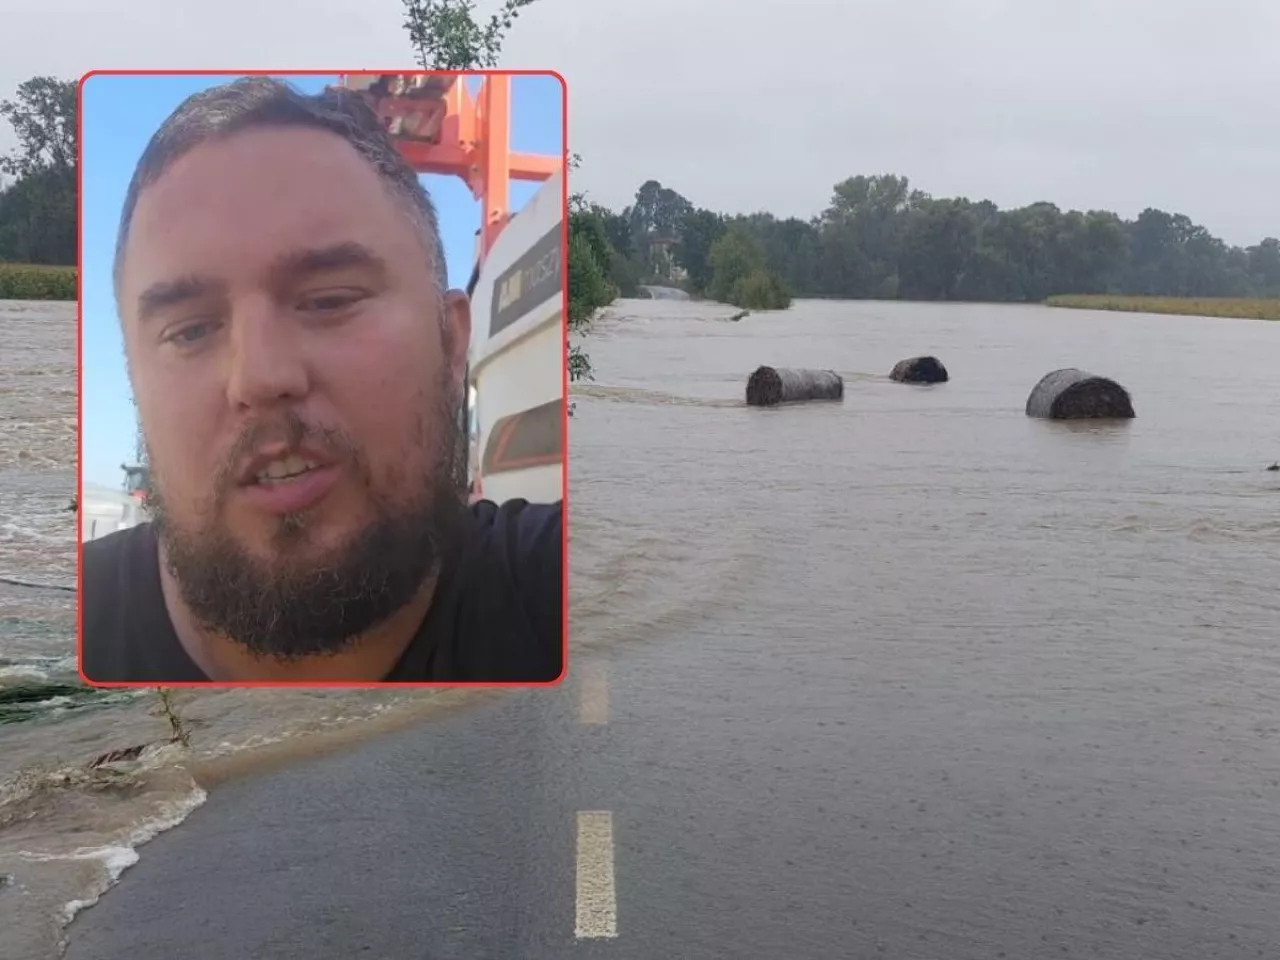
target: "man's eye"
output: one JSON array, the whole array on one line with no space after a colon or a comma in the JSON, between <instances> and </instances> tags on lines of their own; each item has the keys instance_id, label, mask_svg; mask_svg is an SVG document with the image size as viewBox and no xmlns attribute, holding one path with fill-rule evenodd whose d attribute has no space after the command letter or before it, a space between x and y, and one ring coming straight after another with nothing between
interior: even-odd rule
<instances>
[{"instance_id":1,"label":"man's eye","mask_svg":"<svg viewBox=\"0 0 1280 960\"><path fill-rule=\"evenodd\" d=\"M318 312L322 313L339 311L348 308L363 298L361 293L354 291L342 291L338 292L327 292L313 295L302 298L299 303L300 309L309 312Z\"/></svg>"},{"instance_id":2,"label":"man's eye","mask_svg":"<svg viewBox=\"0 0 1280 960\"><path fill-rule=\"evenodd\" d=\"M169 335L166 339L181 346L194 345L212 332L216 326L216 321L208 320L188 324L179 328Z\"/></svg>"}]
</instances>

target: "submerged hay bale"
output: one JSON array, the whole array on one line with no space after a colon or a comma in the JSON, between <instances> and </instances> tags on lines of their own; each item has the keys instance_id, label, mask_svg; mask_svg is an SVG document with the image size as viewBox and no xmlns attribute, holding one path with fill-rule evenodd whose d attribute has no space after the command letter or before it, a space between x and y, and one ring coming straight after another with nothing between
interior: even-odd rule
<instances>
[{"instance_id":1,"label":"submerged hay bale","mask_svg":"<svg viewBox=\"0 0 1280 960\"><path fill-rule=\"evenodd\" d=\"M1115 381L1072 368L1054 370L1043 377L1031 392L1026 405L1026 415L1033 417L1051 419L1125 419L1136 417L1129 393Z\"/></svg>"},{"instance_id":2,"label":"submerged hay bale","mask_svg":"<svg viewBox=\"0 0 1280 960\"><path fill-rule=\"evenodd\" d=\"M746 388L746 401L749 406L769 406L785 403L819 400L838 400L843 398L843 379L833 371L823 370L791 369L760 366L749 378Z\"/></svg>"},{"instance_id":3,"label":"submerged hay bale","mask_svg":"<svg viewBox=\"0 0 1280 960\"><path fill-rule=\"evenodd\" d=\"M938 383L947 382L949 378L947 370L937 358L932 356L921 356L902 360L897 363L892 370L890 376L892 380L908 383Z\"/></svg>"}]
</instances>

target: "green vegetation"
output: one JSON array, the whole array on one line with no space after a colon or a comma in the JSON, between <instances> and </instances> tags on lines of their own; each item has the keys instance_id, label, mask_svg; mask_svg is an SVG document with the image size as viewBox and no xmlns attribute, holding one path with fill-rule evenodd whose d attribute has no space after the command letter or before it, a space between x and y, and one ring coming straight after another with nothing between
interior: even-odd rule
<instances>
[{"instance_id":1,"label":"green vegetation","mask_svg":"<svg viewBox=\"0 0 1280 960\"><path fill-rule=\"evenodd\" d=\"M15 100L0 100L0 115L11 125L18 143L10 154L0 158L0 299L76 299L75 267L77 247L76 156L76 83L38 76L19 85ZM64 270L40 270L50 266L62 266Z\"/></svg>"},{"instance_id":2,"label":"green vegetation","mask_svg":"<svg viewBox=\"0 0 1280 960\"><path fill-rule=\"evenodd\" d=\"M156 687L158 702L155 712L164 717L169 722L171 733L171 741L189 748L191 744L190 734L187 724L179 711L171 689L163 687Z\"/></svg>"},{"instance_id":3,"label":"green vegetation","mask_svg":"<svg viewBox=\"0 0 1280 960\"><path fill-rule=\"evenodd\" d=\"M754 231L711 211L697 209L681 195L652 180L640 186L634 203L619 214L594 204L590 212L603 228L612 251L607 270L621 297L647 297L640 283L680 287L693 294L751 309L783 309L790 304L790 290L780 275L768 264L766 251Z\"/></svg>"},{"instance_id":4,"label":"green vegetation","mask_svg":"<svg viewBox=\"0 0 1280 960\"><path fill-rule=\"evenodd\" d=\"M569 197L568 325L571 335L580 336L586 333L597 311L611 303L620 295L635 296L639 294L634 274L626 257L619 253L610 239L612 225L609 212L598 205L588 202L583 193L574 193ZM570 345L568 364L571 381L594 379L590 361L579 345ZM581 159L575 155L570 160L570 170L577 170Z\"/></svg>"},{"instance_id":5,"label":"green vegetation","mask_svg":"<svg viewBox=\"0 0 1280 960\"><path fill-rule=\"evenodd\" d=\"M1102 295L1052 296L1045 301L1048 306L1082 309L1249 319L1280 320L1280 297L1266 298L1197 298L1116 296Z\"/></svg>"},{"instance_id":6,"label":"green vegetation","mask_svg":"<svg viewBox=\"0 0 1280 960\"><path fill-rule=\"evenodd\" d=\"M77 296L77 271L75 266L51 266L0 262L0 300L49 300L74 301Z\"/></svg>"},{"instance_id":7,"label":"green vegetation","mask_svg":"<svg viewBox=\"0 0 1280 960\"><path fill-rule=\"evenodd\" d=\"M710 280L706 293L715 300L750 309L784 309L791 304L790 294L778 276L766 267L763 248L755 236L740 225L734 225L714 241L709 250Z\"/></svg>"},{"instance_id":8,"label":"green vegetation","mask_svg":"<svg viewBox=\"0 0 1280 960\"><path fill-rule=\"evenodd\" d=\"M536 0L503 0L502 7L482 26L475 18L475 0L402 0L406 17L404 22L422 69L448 69L497 68L502 42L521 12ZM583 193L570 196L568 260L569 313L567 322L571 335L585 335L597 311L621 295L639 295L629 258L615 251L608 211L587 202ZM590 359L577 343L569 346L568 371L572 381L593 378ZM569 160L569 170L577 169L581 161L576 155Z\"/></svg>"},{"instance_id":9,"label":"green vegetation","mask_svg":"<svg viewBox=\"0 0 1280 960\"><path fill-rule=\"evenodd\" d=\"M1108 211L1064 211L1047 201L1007 211L986 200L936 198L911 187L905 176L854 176L835 185L827 208L811 219L780 218L770 213L731 215L700 208L654 179L640 186L633 204L611 216L630 230L626 248L615 243L642 282L681 286L692 294L747 305L746 296L783 303L783 293L808 298L999 302L1041 302L1056 295L1122 297L1218 299L1280 298L1280 240L1270 237L1250 247L1231 247L1185 216L1149 208L1130 221ZM743 280L743 263L761 264L777 281ZM733 230L738 239L720 241Z\"/></svg>"},{"instance_id":10,"label":"green vegetation","mask_svg":"<svg viewBox=\"0 0 1280 960\"><path fill-rule=\"evenodd\" d=\"M504 0L500 9L482 26L474 18L475 0L402 0L405 11L404 25L409 34L420 65L424 70L464 70L497 67L503 39L521 11L536 0Z\"/></svg>"}]
</instances>

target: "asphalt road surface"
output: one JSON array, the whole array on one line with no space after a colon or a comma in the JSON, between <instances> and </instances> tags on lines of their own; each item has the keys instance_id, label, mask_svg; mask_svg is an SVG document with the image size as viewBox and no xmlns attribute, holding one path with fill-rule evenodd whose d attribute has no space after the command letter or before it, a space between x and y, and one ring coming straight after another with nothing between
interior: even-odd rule
<instances>
[{"instance_id":1,"label":"asphalt road surface","mask_svg":"<svg viewBox=\"0 0 1280 960\"><path fill-rule=\"evenodd\" d=\"M1280 956L1280 892L1275 828L1245 813L1158 801L1138 779L1100 790L1085 747L1038 771L1011 748L958 754L952 745L976 736L926 709L887 711L881 695L825 689L815 681L794 690L782 655L734 684L715 681L734 666L723 649L674 659L669 648L635 645L576 662L559 690L513 692L340 753L217 787L186 823L142 848L140 863L70 927L69 960L181 957L185 960L532 958L880 958L968 960L1056 958L1196 960Z\"/></svg>"}]
</instances>

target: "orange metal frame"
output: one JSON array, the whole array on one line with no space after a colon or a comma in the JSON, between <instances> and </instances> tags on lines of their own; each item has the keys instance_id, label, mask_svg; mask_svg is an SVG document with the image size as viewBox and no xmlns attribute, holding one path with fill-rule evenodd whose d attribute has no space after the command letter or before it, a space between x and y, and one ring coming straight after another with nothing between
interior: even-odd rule
<instances>
[{"instance_id":1,"label":"orange metal frame","mask_svg":"<svg viewBox=\"0 0 1280 960\"><path fill-rule=\"evenodd\" d=\"M512 152L510 145L511 75L485 74L479 94L472 96L465 82L466 74L351 75L340 76L339 84L364 91L394 137L403 156L420 173L457 176L463 180L482 207L479 259L484 260L510 216L510 180L545 181L563 168L564 157Z\"/></svg>"}]
</instances>

